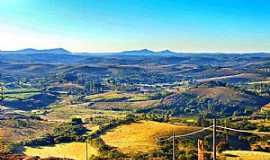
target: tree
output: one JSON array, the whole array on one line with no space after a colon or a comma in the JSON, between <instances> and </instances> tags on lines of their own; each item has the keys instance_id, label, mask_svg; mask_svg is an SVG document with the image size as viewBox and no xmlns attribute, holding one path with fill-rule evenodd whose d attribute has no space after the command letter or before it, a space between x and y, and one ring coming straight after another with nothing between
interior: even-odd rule
<instances>
[{"instance_id":1,"label":"tree","mask_svg":"<svg viewBox=\"0 0 270 160\"><path fill-rule=\"evenodd\" d=\"M73 120L71 121L73 125L79 125L83 123L81 118L75 117L71 119Z\"/></svg>"}]
</instances>

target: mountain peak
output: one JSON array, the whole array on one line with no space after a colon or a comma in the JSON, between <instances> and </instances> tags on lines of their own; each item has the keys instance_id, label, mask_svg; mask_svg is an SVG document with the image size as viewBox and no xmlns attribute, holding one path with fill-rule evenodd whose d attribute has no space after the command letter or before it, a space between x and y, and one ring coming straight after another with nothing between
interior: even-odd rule
<instances>
[{"instance_id":1,"label":"mountain peak","mask_svg":"<svg viewBox=\"0 0 270 160\"><path fill-rule=\"evenodd\" d=\"M148 49L141 49L143 50L139 50L137 51L146 52L154 52Z\"/></svg>"},{"instance_id":2,"label":"mountain peak","mask_svg":"<svg viewBox=\"0 0 270 160\"><path fill-rule=\"evenodd\" d=\"M168 49L164 50L163 50L158 53L174 53L174 52Z\"/></svg>"},{"instance_id":3,"label":"mountain peak","mask_svg":"<svg viewBox=\"0 0 270 160\"><path fill-rule=\"evenodd\" d=\"M67 50L63 48L54 48L52 49L47 49L41 50L37 50L39 54L40 53L44 53L59 54L70 54L72 53Z\"/></svg>"},{"instance_id":4,"label":"mountain peak","mask_svg":"<svg viewBox=\"0 0 270 160\"><path fill-rule=\"evenodd\" d=\"M24 52L37 51L36 49L30 48L26 48L24 49L19 50L17 51Z\"/></svg>"}]
</instances>

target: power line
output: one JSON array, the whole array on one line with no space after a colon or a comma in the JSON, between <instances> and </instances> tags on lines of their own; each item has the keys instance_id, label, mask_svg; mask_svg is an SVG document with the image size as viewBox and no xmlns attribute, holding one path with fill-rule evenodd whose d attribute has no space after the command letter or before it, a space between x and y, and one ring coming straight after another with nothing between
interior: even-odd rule
<instances>
[{"instance_id":1,"label":"power line","mask_svg":"<svg viewBox=\"0 0 270 160\"><path fill-rule=\"evenodd\" d=\"M175 135L175 133L173 133L173 136L171 136L165 139L162 139L166 137L160 137L158 141L161 142L172 140L173 140L173 160L175 159L175 138L190 136L204 131L207 130L212 130L213 132L213 152L212 150L213 156L213 160L216 160L216 132L220 130L215 130L218 128L222 128L222 129L236 132L243 133L257 134L262 135L270 135L270 133L262 132L252 131L242 130L230 128L226 126L217 126L216 123L216 119L213 119L213 125L208 127L203 128L197 131L192 132L185 134L179 135Z\"/></svg>"},{"instance_id":2,"label":"power line","mask_svg":"<svg viewBox=\"0 0 270 160\"><path fill-rule=\"evenodd\" d=\"M182 137L189 136L202 132L209 129L213 127L213 124L212 126L206 127L200 130L188 133L187 134L177 135L174 136L176 138ZM171 136L168 138L163 140L159 140L159 142L167 141L172 139L174 137L172 136Z\"/></svg>"},{"instance_id":3,"label":"power line","mask_svg":"<svg viewBox=\"0 0 270 160\"><path fill-rule=\"evenodd\" d=\"M253 131L241 130L231 128L227 127L220 126L216 126L216 127L228 130L236 132L245 133L255 134L264 135L270 135L270 133L262 132Z\"/></svg>"}]
</instances>

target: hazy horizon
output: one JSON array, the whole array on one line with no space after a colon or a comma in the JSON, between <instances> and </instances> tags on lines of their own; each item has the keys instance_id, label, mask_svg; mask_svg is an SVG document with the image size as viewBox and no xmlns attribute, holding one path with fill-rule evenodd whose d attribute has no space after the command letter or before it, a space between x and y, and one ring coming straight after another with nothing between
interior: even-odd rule
<instances>
[{"instance_id":1,"label":"hazy horizon","mask_svg":"<svg viewBox=\"0 0 270 160\"><path fill-rule=\"evenodd\" d=\"M269 39L270 35L270 22L266 20L270 18L270 1L260 0L221 0L217 1L209 0L200 1L188 0L165 1L159 0L151 0L145 1L135 0L127 1L123 0L115 1L104 1L92 0L86 1L82 0L74 1L32 0L12 0L8 1L0 1L0 50L17 50L27 48L35 48L39 49L50 48L64 48L73 52L118 52L130 50L139 50L145 48L156 51L164 50L168 49L177 52L229 52L270 52L270 46Z\"/></svg>"}]
</instances>

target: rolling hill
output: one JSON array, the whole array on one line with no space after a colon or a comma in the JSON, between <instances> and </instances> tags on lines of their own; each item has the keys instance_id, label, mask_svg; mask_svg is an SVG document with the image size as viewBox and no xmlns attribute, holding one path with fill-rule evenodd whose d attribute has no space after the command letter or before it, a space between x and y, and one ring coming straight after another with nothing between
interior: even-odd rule
<instances>
[{"instance_id":1,"label":"rolling hill","mask_svg":"<svg viewBox=\"0 0 270 160\"><path fill-rule=\"evenodd\" d=\"M168 96L163 99L159 108L161 112L167 112L168 110L172 112L176 115L187 114L197 114L202 113L202 111L214 112L218 115L223 116L229 115L238 114L242 115L249 114L263 106L269 102L269 99L265 97L262 97L250 92L244 91L234 87L226 86L214 82L210 82L206 85L205 83L193 88L191 88L185 92L173 94Z\"/></svg>"}]
</instances>

